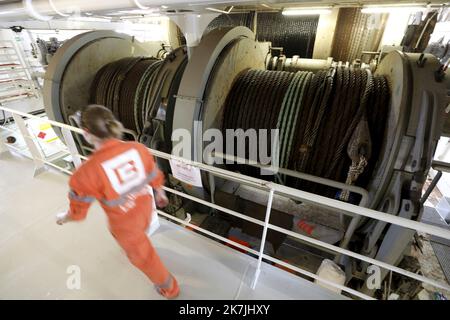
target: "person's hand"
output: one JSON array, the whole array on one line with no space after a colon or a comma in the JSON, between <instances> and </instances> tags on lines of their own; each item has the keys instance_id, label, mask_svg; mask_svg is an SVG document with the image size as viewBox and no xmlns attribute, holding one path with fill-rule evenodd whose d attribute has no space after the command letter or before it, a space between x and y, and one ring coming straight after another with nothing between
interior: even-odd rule
<instances>
[{"instance_id":1,"label":"person's hand","mask_svg":"<svg viewBox=\"0 0 450 320\"><path fill-rule=\"evenodd\" d=\"M155 200L157 207L162 208L166 207L169 203L169 201L164 190L160 188L160 189L155 190Z\"/></svg>"},{"instance_id":2,"label":"person's hand","mask_svg":"<svg viewBox=\"0 0 450 320\"><path fill-rule=\"evenodd\" d=\"M58 213L56 216L56 222L58 225L62 225L67 222L70 221L69 212L70 211L63 211L65 212Z\"/></svg>"}]
</instances>

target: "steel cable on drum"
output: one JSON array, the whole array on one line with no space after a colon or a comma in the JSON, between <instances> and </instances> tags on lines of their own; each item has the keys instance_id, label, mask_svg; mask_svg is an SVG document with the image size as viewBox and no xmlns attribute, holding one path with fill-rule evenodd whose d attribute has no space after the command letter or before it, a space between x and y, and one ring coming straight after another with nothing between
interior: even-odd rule
<instances>
[{"instance_id":1,"label":"steel cable on drum","mask_svg":"<svg viewBox=\"0 0 450 320\"><path fill-rule=\"evenodd\" d=\"M235 129L239 128L245 130L252 128L259 128L263 129L270 128L276 129L276 124L284 96L294 75L291 73L280 71L249 70L239 75L226 99L227 106L238 106L235 108L225 107L225 114L223 130L224 137L227 137L226 128ZM248 174L257 172L253 168L245 166L232 166L233 169L240 170ZM232 142L234 146L234 152L236 155L237 147L235 142L227 141L230 146ZM247 157L250 147L247 143L245 147ZM267 88L268 83L271 91L267 90L262 91L261 88ZM262 101L261 96L268 97Z\"/></svg>"},{"instance_id":2,"label":"steel cable on drum","mask_svg":"<svg viewBox=\"0 0 450 320\"><path fill-rule=\"evenodd\" d=\"M154 58L136 57L127 57L113 62L106 65L99 70L95 76L91 85L91 102L105 106L111 110L118 119L124 124L125 128L132 130L139 134L142 132L143 126L148 113L153 107L155 103L153 93L159 93L161 89L155 83L162 61Z\"/></svg>"},{"instance_id":3,"label":"steel cable on drum","mask_svg":"<svg viewBox=\"0 0 450 320\"><path fill-rule=\"evenodd\" d=\"M356 114L352 119L347 129L344 137L340 143L335 154L332 164L329 169L329 172L333 171L336 168L334 166L338 159L341 155L351 135L357 124L361 119L366 112L366 107L370 93L373 91L374 85L373 77L370 70L366 69L368 77L364 90L361 97L361 102Z\"/></svg>"},{"instance_id":4,"label":"steel cable on drum","mask_svg":"<svg viewBox=\"0 0 450 320\"><path fill-rule=\"evenodd\" d=\"M313 115L313 112L310 113L310 117L308 119L308 126L306 129L300 151L301 153L301 159L299 165L300 171L305 171L306 162L308 162L311 153L311 149L315 142L319 128L322 122L323 115L326 107L328 103L328 99L333 85L333 80L335 72L335 68L330 68L326 73L324 80L320 86L319 93L315 95L314 103L311 109L313 111L317 108L317 112ZM314 122L312 119L312 114L314 118Z\"/></svg>"},{"instance_id":5,"label":"steel cable on drum","mask_svg":"<svg viewBox=\"0 0 450 320\"><path fill-rule=\"evenodd\" d=\"M304 58L311 58L313 53L314 46L319 19L319 15L307 16L285 16L280 12L250 12L248 13L238 13L222 14L211 21L205 30L205 34L217 28L233 27L238 26L245 26L254 31L258 41L270 41L273 47L284 47L284 55L291 56L297 54Z\"/></svg>"},{"instance_id":6,"label":"steel cable on drum","mask_svg":"<svg viewBox=\"0 0 450 320\"><path fill-rule=\"evenodd\" d=\"M297 72L248 70L238 75L226 99L222 122L222 130L227 138L225 133L227 129L268 129L279 129L279 167L310 174L338 181L345 182L352 163L346 151L347 146L359 122L363 119L367 120L372 142L371 157L357 184L364 186L368 181L377 161L382 146L387 119L390 94L386 78L382 76L374 76L367 70L339 66L314 73L302 71ZM336 196L337 189L322 186L295 178L279 176L261 176L259 170L238 163L229 168L268 180L279 179L286 185L332 197ZM249 156L249 146L246 140L244 159ZM236 154L236 138L233 138L234 156L243 157ZM270 151L270 137L267 142ZM232 143L226 139L226 144Z\"/></svg>"}]
</instances>

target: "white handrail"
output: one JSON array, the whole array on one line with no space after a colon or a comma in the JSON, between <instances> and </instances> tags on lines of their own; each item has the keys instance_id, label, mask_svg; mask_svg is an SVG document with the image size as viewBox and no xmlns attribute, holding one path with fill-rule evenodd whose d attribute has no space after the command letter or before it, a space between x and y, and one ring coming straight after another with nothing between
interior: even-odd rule
<instances>
[{"instance_id":1,"label":"white handrail","mask_svg":"<svg viewBox=\"0 0 450 320\"><path fill-rule=\"evenodd\" d=\"M300 273L307 276L320 281L328 285L346 292L363 299L370 300L376 300L371 297L348 287L337 284L326 279L321 278L318 276L310 272L295 266L287 263L283 261L272 257L262 253L261 257L281 265L292 270ZM245 251L253 254L257 256L260 254L256 251L238 243L223 237L217 235L207 230L190 223L186 221L168 214L161 210L157 210L158 214L163 216L171 220L177 221L179 223L192 228L229 244L237 247Z\"/></svg>"},{"instance_id":2,"label":"white handrail","mask_svg":"<svg viewBox=\"0 0 450 320\"><path fill-rule=\"evenodd\" d=\"M54 126L62 128L65 128L71 131L81 134L83 134L83 130L75 127L71 126L55 121L48 119L44 119L38 116L37 116L23 112L9 108L2 106L0 106L0 110L3 110L10 113L20 115L20 116L38 120L43 122L48 123Z\"/></svg>"},{"instance_id":3,"label":"white handrail","mask_svg":"<svg viewBox=\"0 0 450 320\"><path fill-rule=\"evenodd\" d=\"M253 160L245 159L230 155L216 152L210 156L212 157L225 160L230 160L235 163L247 165L255 167L283 175L289 176L300 179L309 181L338 189L346 190L361 195L361 200L359 206L367 207L369 194L366 189L353 185L351 185L336 181L316 176L283 168L273 168L267 165L263 165Z\"/></svg>"},{"instance_id":4,"label":"white handrail","mask_svg":"<svg viewBox=\"0 0 450 320\"><path fill-rule=\"evenodd\" d=\"M325 197L262 180L201 163L188 160L155 150L151 150L154 156L168 160L177 160L193 166L219 177L249 185L265 190L271 194L275 193L323 207L340 211L351 216L358 215L394 224L440 237L450 240L450 231L442 228L406 219L370 209L357 206ZM267 207L265 221L252 218L240 213L164 186L165 190L191 200L259 225L263 227L265 235L268 229L274 230L337 253L349 256L406 276L445 290L450 290L450 286L386 263L322 241L296 233L269 223L271 208L270 195ZM159 214L169 219L190 227L221 241L253 254L258 257L258 266L254 284L256 284L258 271L263 258L279 264L358 297L368 299L372 298L353 289L328 281L298 267L279 260L263 253L265 242L264 235L259 252L185 221L158 210ZM83 133L82 129L1 106L1 110L23 117L36 119L79 134ZM40 161L70 175L72 173L68 170L60 167L39 156L33 156L35 161ZM74 153L73 148L69 153L74 157L86 160L84 156ZM32 140L28 132L19 132L26 138ZM23 131L23 126L18 126L20 131ZM12 129L0 127L0 129ZM21 119L16 116L17 121Z\"/></svg>"},{"instance_id":5,"label":"white handrail","mask_svg":"<svg viewBox=\"0 0 450 320\"><path fill-rule=\"evenodd\" d=\"M167 154L160 151L150 149L154 156L169 160L175 160L180 161L211 173L218 176L239 182L241 182L268 190L273 189L276 193L289 196L295 199L299 200L329 209L338 209L344 213L351 216L356 214L408 228L440 237L450 240L450 231L443 228L414 221L371 209L358 206L322 196L293 188L276 184L272 182L250 177L237 173L179 157Z\"/></svg>"}]
</instances>

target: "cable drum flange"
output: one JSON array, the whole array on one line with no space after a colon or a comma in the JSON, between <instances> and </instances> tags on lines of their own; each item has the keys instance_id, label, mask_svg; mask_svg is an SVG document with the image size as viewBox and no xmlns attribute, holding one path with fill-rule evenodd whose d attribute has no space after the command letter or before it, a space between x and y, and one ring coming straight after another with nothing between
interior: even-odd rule
<instances>
[{"instance_id":1,"label":"cable drum flange","mask_svg":"<svg viewBox=\"0 0 450 320\"><path fill-rule=\"evenodd\" d=\"M69 117L74 113L86 105L92 102L90 89L93 81L97 73L104 66L113 61L126 57L145 55L145 50L138 41L134 41L133 37L115 32L111 31L101 31L97 30L80 34L66 41L58 50L51 60L48 67L45 75L43 93L44 103L49 118L60 122L69 123ZM55 131L59 134L59 130L55 127Z\"/></svg>"}]
</instances>

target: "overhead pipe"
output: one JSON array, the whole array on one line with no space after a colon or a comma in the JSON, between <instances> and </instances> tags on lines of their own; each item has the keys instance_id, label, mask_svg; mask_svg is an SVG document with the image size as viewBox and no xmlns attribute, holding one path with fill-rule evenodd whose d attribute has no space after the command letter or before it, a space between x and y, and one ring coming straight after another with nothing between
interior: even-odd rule
<instances>
[{"instance_id":1,"label":"overhead pipe","mask_svg":"<svg viewBox=\"0 0 450 320\"><path fill-rule=\"evenodd\" d=\"M60 0L56 1L48 0L24 0L15 3L0 5L0 20L4 21L25 20L30 18L47 21L51 19L55 16L66 16L70 14L76 14L84 11L91 12L107 10L137 8L135 1L129 0L91 1L93 0ZM143 3L144 1L138 2Z\"/></svg>"},{"instance_id":2,"label":"overhead pipe","mask_svg":"<svg viewBox=\"0 0 450 320\"><path fill-rule=\"evenodd\" d=\"M51 19L55 16L61 16L66 17L69 15L84 12L95 12L112 10L149 9L157 7L165 8L178 6L183 7L201 5L211 5L211 0L191 0L188 5L182 0L110 0L106 1L80 0L24 0L13 3L5 4L0 4L0 21L16 21L34 19L47 21ZM230 3L235 3L246 2L246 0L231 0Z\"/></svg>"},{"instance_id":3,"label":"overhead pipe","mask_svg":"<svg viewBox=\"0 0 450 320\"><path fill-rule=\"evenodd\" d=\"M70 16L70 15L63 13L59 10L56 7L53 2L53 0L49 0L49 3L53 10L55 12L59 15L63 17L67 17Z\"/></svg>"}]
</instances>

